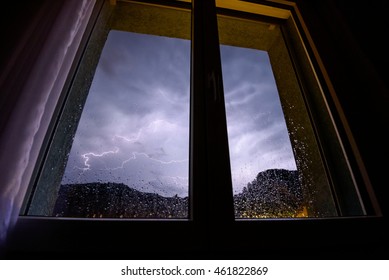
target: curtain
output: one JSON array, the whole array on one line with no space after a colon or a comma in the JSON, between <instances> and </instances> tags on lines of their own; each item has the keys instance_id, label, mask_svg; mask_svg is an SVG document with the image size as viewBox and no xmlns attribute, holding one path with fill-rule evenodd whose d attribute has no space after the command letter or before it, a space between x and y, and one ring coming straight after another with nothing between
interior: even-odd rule
<instances>
[{"instance_id":1,"label":"curtain","mask_svg":"<svg viewBox=\"0 0 389 280\"><path fill-rule=\"evenodd\" d=\"M16 95L15 101L2 128L0 136L0 244L5 244L7 235L17 221L19 214L38 156L41 147L56 105L90 17L96 0L60 0L52 1L48 0L43 3L32 24L19 42L0 76L0 86L1 94L12 96ZM30 53L34 45L33 39L42 36L43 32L46 32L38 50L33 50L37 57L32 61ZM59 8L57 13L52 13L54 4ZM53 25L47 26L48 21ZM28 67L28 74L24 73ZM23 78L19 77L23 73Z\"/></svg>"}]
</instances>

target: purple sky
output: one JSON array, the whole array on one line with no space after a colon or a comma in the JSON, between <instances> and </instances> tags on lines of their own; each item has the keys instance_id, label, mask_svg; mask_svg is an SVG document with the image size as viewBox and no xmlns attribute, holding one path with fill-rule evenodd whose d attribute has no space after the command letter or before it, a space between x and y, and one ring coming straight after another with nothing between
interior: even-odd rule
<instances>
[{"instance_id":1,"label":"purple sky","mask_svg":"<svg viewBox=\"0 0 389 280\"><path fill-rule=\"evenodd\" d=\"M62 183L111 182L123 183L142 191L155 192L165 196L188 196L189 114L190 55L190 42L186 40L117 31L111 31L104 47L74 140ZM274 79L266 52L234 47L222 46L221 50L233 181L234 191L238 192L256 177L258 172L271 168L296 169L295 163Z\"/></svg>"}]
</instances>

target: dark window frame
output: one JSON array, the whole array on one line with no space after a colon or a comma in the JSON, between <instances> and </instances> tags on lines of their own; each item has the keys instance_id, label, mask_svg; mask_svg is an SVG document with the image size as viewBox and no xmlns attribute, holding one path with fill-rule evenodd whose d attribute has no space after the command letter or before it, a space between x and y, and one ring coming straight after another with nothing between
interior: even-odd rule
<instances>
[{"instance_id":1,"label":"dark window frame","mask_svg":"<svg viewBox=\"0 0 389 280\"><path fill-rule=\"evenodd\" d=\"M152 258L205 256L209 254L214 257L239 257L246 256L247 252L254 253L260 258L293 256L293 252L287 253L285 249L304 248L311 250L318 248L330 250L335 246L343 246L348 249L359 250L353 247L358 243L362 247L375 236L374 231L380 229L381 224L379 211L373 209L374 214L358 217L342 217L327 219L286 219L234 222L231 199L232 192L221 199L220 205L213 202L219 188L224 187L220 184L216 186L214 191L204 187L193 191L192 200L193 206L206 204L215 213L226 211L225 219L210 215L204 210L191 213L190 221L158 221L107 219L87 220L27 217L21 216L11 239L10 255L22 256L26 253L33 258L45 256L87 258L108 258L107 253L117 253L118 258ZM191 184L204 184L212 165L205 167L198 163L202 160L207 160L205 153L208 145L216 145L210 141L206 141L199 135L196 140L191 132L191 154L200 156L191 165L191 171L203 175L195 178L190 176ZM191 76L195 80L191 85L204 86L207 82L207 77L202 70L192 69L192 74L198 72L198 77ZM225 158L226 162L215 175L229 181L231 176L224 176L230 173L229 161ZM251 240L246 240L245 235L252 232L260 234L261 239L279 242L265 244ZM291 244L286 240L280 241L273 236L280 231L290 231L289 239L301 241ZM317 238L329 227L337 231L336 237L329 233L329 238L318 243ZM204 41L217 39L213 30L204 38L191 43L202 46ZM220 150L215 150L214 155L228 155L228 144L218 145ZM191 114L202 112L203 98L198 106L193 99ZM203 59L218 53L216 48L207 53L194 53ZM146 237L148 232L154 232L158 231L158 240L153 241ZM215 11L215 7L211 5L202 10L194 4L194 10ZM371 231L364 238L362 233L366 225L370 225ZM290 11L296 16L296 7L290 6ZM308 254L319 256L320 252L309 251ZM194 16L192 20L198 22L204 20ZM23 234L26 230L32 234L27 237ZM195 126L191 115L191 130ZM197 142L199 152L194 147L193 142ZM191 209L208 209L204 207L191 207ZM216 12L214 18L203 17L211 21L216 19ZM195 25L204 27L206 23L202 22ZM283 252L282 256L276 257L276 252ZM101 240L106 234L108 242ZM204 118L199 120L200 125L205 122ZM306 235L303 239L299 238L305 231ZM208 65L208 69L220 66ZM220 105L216 110L223 113ZM192 30L194 34L202 31ZM316 52L308 48L309 53ZM203 4L208 1L195 2ZM223 137L227 137L225 129ZM322 76L318 79L328 79ZM233 235L225 234L230 231ZM347 151L353 147L346 147ZM179 233L172 236L173 232ZM233 241L239 240L239 244Z\"/></svg>"}]
</instances>

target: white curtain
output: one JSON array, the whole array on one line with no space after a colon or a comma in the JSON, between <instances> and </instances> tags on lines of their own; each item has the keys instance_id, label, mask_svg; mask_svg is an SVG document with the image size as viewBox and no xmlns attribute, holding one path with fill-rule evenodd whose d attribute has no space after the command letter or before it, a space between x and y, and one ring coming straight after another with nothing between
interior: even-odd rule
<instances>
[{"instance_id":1,"label":"white curtain","mask_svg":"<svg viewBox=\"0 0 389 280\"><path fill-rule=\"evenodd\" d=\"M62 0L63 3L60 12L56 18L47 38L31 71L19 94L17 104L12 110L3 132L0 136L0 244L4 243L8 233L17 221L22 203L46 132L57 102L88 21L91 15L96 0Z\"/></svg>"}]
</instances>

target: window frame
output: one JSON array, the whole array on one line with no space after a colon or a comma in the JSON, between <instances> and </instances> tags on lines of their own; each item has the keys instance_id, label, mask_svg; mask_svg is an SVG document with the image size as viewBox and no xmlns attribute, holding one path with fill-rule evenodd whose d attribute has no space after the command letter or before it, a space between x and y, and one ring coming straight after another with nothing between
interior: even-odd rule
<instances>
[{"instance_id":1,"label":"window frame","mask_svg":"<svg viewBox=\"0 0 389 280\"><path fill-rule=\"evenodd\" d=\"M46 218L21 216L14 234L11 238L11 252L16 256L28 252L33 258L53 255L59 257L63 254L67 257L77 253L77 258L105 258L107 252L116 252L120 258L142 258L189 257L209 254L215 257L228 256L239 256L248 252L257 252L259 257L277 256L274 252L284 252L281 258L286 257L284 249L301 248L312 249L311 245L329 250L336 246L343 246L350 249L355 244L363 244L373 238L375 230L379 230L381 226L379 206L376 202L369 184L367 184L367 200L372 200L370 215L358 217L317 218L248 220L236 221L231 216L233 206L230 199L232 192L225 197L220 205L212 202L218 194L217 189L222 187L221 183L212 194L205 188L192 194L192 209L207 209L193 206L206 204L213 208L212 213L217 213L226 207L228 215L223 215L224 219L209 216L206 211L193 212L190 221L160 220L155 221L139 220L103 219L92 220L88 219ZM340 106L320 58L310 41L306 51L315 58L312 63L320 69L318 80L323 80L333 102L330 106L335 108L340 115L334 118L347 128L339 133L350 140L351 135L343 118ZM204 151L199 153L193 149L192 141L202 141L198 148L203 151L209 143L204 143L204 140L192 138L194 134L191 132L191 156L200 155L191 166L191 172L204 175L195 178L196 182L192 181L194 177L190 175L191 184L203 184L210 171L199 165L202 160L207 160ZM288 239L302 241L291 245L288 240L270 244L253 244L251 240L246 239L245 235L251 232L260 233L263 240L277 240L274 236L278 231L292 232ZM290 12L296 25L306 29L296 5L267 1L278 7L282 6ZM319 245L316 240L329 226L344 234L331 235ZM230 180L232 176L223 176L230 171L229 162L226 158L225 164L217 176ZM202 50L193 46L203 44L203 40L214 40L214 30L201 40L192 42L192 49ZM192 83L204 86L208 79L201 70L192 69L193 72L199 71L202 77ZM148 232L157 230L160 235L157 239L165 242L151 241L146 237ZM222 145L219 150L214 151L213 157L219 153L228 155L228 140ZM366 174L360 162L356 159L350 162L359 168L366 185ZM361 233L366 225L371 226L372 231L363 238ZM219 50L213 50L206 54L196 54L204 58L215 55ZM191 114L205 105L195 105L191 103ZM234 244L232 237L224 232L234 232L234 239L240 240L241 244ZM133 236L138 244L126 241L127 236ZM351 145L344 148L348 151L356 152L356 147ZM110 242L98 242L105 233ZM306 30L301 39L311 41ZM207 6L208 12L215 11L215 7ZM192 17L192 22L200 22L199 17ZM305 231L310 233L301 240L301 235ZM191 115L191 130L195 126ZM25 231L32 233L29 237L24 236ZM128 255L126 250L131 251L136 254ZM181 234L171 236L172 231ZM104 9L109 9L106 0ZM47 146L50 141L51 135L46 141ZM214 110L223 111L220 106ZM202 31L191 30L196 34ZM201 118L200 125L206 121ZM204 22L196 25L204 26ZM92 235L98 231L97 237ZM318 254L318 252L308 252L312 254ZM221 81L218 76L215 81ZM210 107L207 111L214 111ZM226 133L221 137L227 137Z\"/></svg>"}]
</instances>

